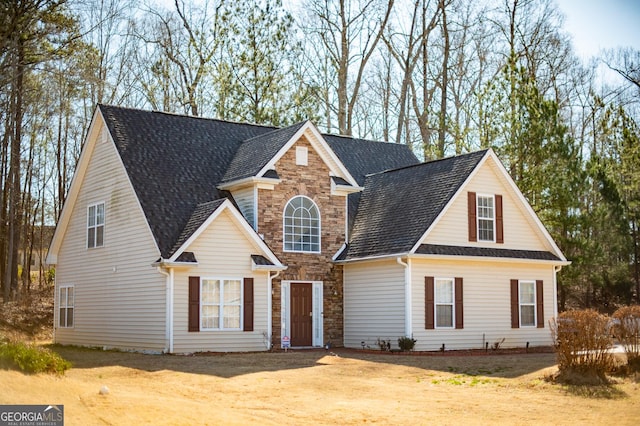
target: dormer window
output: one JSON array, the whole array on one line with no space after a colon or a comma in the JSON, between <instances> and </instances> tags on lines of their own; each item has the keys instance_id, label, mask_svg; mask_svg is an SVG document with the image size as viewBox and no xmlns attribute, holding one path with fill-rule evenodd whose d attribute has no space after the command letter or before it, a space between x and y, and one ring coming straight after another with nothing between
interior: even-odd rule
<instances>
[{"instance_id":1,"label":"dormer window","mask_svg":"<svg viewBox=\"0 0 640 426\"><path fill-rule=\"evenodd\" d=\"M304 196L298 196L291 199L287 204L284 210L283 220L284 224L284 251L297 252L305 252L320 253L320 217L319 210L315 203L309 198Z\"/></svg>"}]
</instances>

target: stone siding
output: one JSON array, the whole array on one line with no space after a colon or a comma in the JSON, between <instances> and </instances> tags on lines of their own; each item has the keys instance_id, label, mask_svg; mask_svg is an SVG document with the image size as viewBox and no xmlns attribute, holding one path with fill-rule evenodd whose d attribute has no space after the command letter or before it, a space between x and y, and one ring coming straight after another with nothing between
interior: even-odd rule
<instances>
[{"instance_id":1,"label":"stone siding","mask_svg":"<svg viewBox=\"0 0 640 426\"><path fill-rule=\"evenodd\" d=\"M343 346L343 281L342 266L333 264L331 260L342 246L345 240L346 202L344 196L331 196L331 182L328 167L304 136L276 163L276 171L282 181L272 190L258 190L258 232L264 235L264 240L287 268L273 282L273 341L276 348L281 336L281 281L323 281L324 344L330 341L334 346ZM321 221L321 253L301 253L283 252L283 213L286 203L292 198L300 195L307 196L315 202L319 209ZM304 146L308 148L308 166L296 165L296 146Z\"/></svg>"}]
</instances>

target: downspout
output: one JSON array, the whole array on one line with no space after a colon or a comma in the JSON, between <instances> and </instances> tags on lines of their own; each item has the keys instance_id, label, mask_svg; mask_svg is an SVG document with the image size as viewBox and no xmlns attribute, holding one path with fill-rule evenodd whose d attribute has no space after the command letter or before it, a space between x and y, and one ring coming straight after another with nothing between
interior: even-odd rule
<instances>
[{"instance_id":1,"label":"downspout","mask_svg":"<svg viewBox=\"0 0 640 426\"><path fill-rule=\"evenodd\" d=\"M59 300L59 291L57 283L57 274L54 273L54 308L53 323L52 340L55 345L56 341L56 333L57 329L56 324L59 324L59 310L60 312L59 305L60 301ZM75 287L74 289L74 302L75 300ZM74 310L75 308L75 301L74 303Z\"/></svg>"},{"instance_id":2,"label":"downspout","mask_svg":"<svg viewBox=\"0 0 640 426\"><path fill-rule=\"evenodd\" d=\"M266 344L267 346L267 350L270 350L273 343L272 340L272 284L272 280L276 278L280 275L282 271L278 270L275 275L271 275L271 271L268 271L268 290L267 288L268 293L267 297L268 303L268 308L267 329L268 340Z\"/></svg>"},{"instance_id":3,"label":"downspout","mask_svg":"<svg viewBox=\"0 0 640 426\"><path fill-rule=\"evenodd\" d=\"M173 280L174 282L173 270L171 267L168 272L162 267L159 266L156 268L158 272L166 277L166 327L167 328L166 335L168 339L168 346L167 353L173 353L173 292Z\"/></svg>"},{"instance_id":4,"label":"downspout","mask_svg":"<svg viewBox=\"0 0 640 426\"><path fill-rule=\"evenodd\" d=\"M561 271L562 267L562 265L557 265L553 267L554 269L553 282L554 280L554 318L558 318L558 302L557 297L558 293L557 278L557 273Z\"/></svg>"},{"instance_id":5,"label":"downspout","mask_svg":"<svg viewBox=\"0 0 640 426\"><path fill-rule=\"evenodd\" d=\"M345 235L344 240L346 245L349 240L349 209L348 194L345 198L345 214L346 218L345 223L345 228L344 233L345 231Z\"/></svg>"},{"instance_id":6,"label":"downspout","mask_svg":"<svg viewBox=\"0 0 640 426\"><path fill-rule=\"evenodd\" d=\"M404 267L404 273L405 305L405 337L412 337L412 308L411 285L411 275L410 258L407 258L406 264L400 257L396 259L398 264Z\"/></svg>"}]
</instances>

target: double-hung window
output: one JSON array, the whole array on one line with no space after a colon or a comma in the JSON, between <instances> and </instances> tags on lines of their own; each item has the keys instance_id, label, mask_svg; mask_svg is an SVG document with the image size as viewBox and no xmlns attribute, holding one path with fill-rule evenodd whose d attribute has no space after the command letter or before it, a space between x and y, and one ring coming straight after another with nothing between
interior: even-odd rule
<instances>
[{"instance_id":1,"label":"double-hung window","mask_svg":"<svg viewBox=\"0 0 640 426\"><path fill-rule=\"evenodd\" d=\"M533 281L519 281L519 306L520 326L536 326L536 283Z\"/></svg>"},{"instance_id":2,"label":"double-hung window","mask_svg":"<svg viewBox=\"0 0 640 426\"><path fill-rule=\"evenodd\" d=\"M299 252L305 252L320 253L320 215L319 210L315 203L309 198L304 196L298 196L291 199L287 204L284 210L283 220L284 230L283 241L284 239L284 251Z\"/></svg>"},{"instance_id":3,"label":"double-hung window","mask_svg":"<svg viewBox=\"0 0 640 426\"><path fill-rule=\"evenodd\" d=\"M454 323L453 321L454 315L454 280L449 278L435 278L435 328L448 328L453 327Z\"/></svg>"},{"instance_id":4,"label":"double-hung window","mask_svg":"<svg viewBox=\"0 0 640 426\"><path fill-rule=\"evenodd\" d=\"M104 244L105 211L105 203L99 203L88 206L87 225L87 247L90 248L102 247Z\"/></svg>"},{"instance_id":5,"label":"double-hung window","mask_svg":"<svg viewBox=\"0 0 640 426\"><path fill-rule=\"evenodd\" d=\"M59 288L59 297L58 301L59 311L59 327L66 328L73 327L74 321L74 286L65 286Z\"/></svg>"},{"instance_id":6,"label":"double-hung window","mask_svg":"<svg viewBox=\"0 0 640 426\"><path fill-rule=\"evenodd\" d=\"M477 195L477 202L478 241L495 241L495 211L494 196Z\"/></svg>"},{"instance_id":7,"label":"double-hung window","mask_svg":"<svg viewBox=\"0 0 640 426\"><path fill-rule=\"evenodd\" d=\"M242 290L240 279L201 279L200 304L200 318L201 322L200 326L201 330L240 330L241 324Z\"/></svg>"}]
</instances>

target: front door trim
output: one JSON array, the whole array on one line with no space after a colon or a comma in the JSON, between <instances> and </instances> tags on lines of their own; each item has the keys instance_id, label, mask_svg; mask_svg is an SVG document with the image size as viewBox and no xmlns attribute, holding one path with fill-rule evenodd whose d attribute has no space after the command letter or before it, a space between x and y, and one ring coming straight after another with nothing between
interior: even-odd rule
<instances>
[{"instance_id":1,"label":"front door trim","mask_svg":"<svg viewBox=\"0 0 640 426\"><path fill-rule=\"evenodd\" d=\"M323 340L323 281L296 280L290 281L282 281L281 286L281 337L286 336L291 337L291 309L290 305L291 289L291 284L300 283L312 283L312 319L313 317L312 344L315 347L322 347L324 343Z\"/></svg>"}]
</instances>

